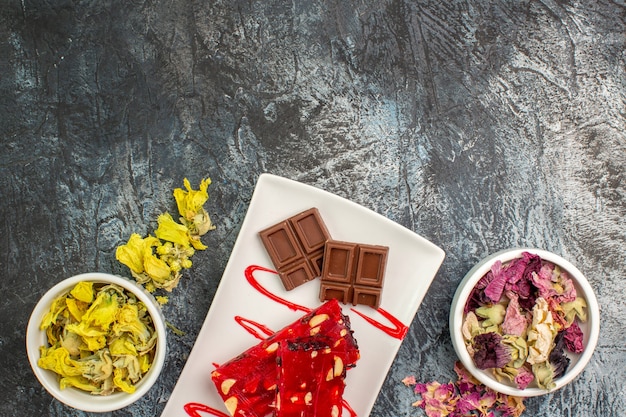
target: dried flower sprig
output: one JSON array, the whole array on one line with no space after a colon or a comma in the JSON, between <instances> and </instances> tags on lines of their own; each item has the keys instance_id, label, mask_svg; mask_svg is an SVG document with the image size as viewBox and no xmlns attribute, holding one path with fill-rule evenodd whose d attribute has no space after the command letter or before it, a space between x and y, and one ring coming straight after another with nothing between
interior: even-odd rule
<instances>
[{"instance_id":1,"label":"dried flower sprig","mask_svg":"<svg viewBox=\"0 0 626 417\"><path fill-rule=\"evenodd\" d=\"M209 178L201 180L198 191L193 189L186 177L184 181L185 190L178 188L174 190L173 195L176 201L181 223L176 222L169 213L162 213L157 220L158 226L154 234L143 238L138 234L133 233L126 244L120 245L116 251L116 259L129 268L134 279L145 287L148 291L153 292L158 288L171 292L178 284L181 277L181 271L192 266L191 256L198 250L204 250L208 247L202 243L200 238L209 231L215 229L208 214L203 206L208 199L208 186L212 183ZM164 303L167 299L160 298Z\"/></svg>"}]
</instances>

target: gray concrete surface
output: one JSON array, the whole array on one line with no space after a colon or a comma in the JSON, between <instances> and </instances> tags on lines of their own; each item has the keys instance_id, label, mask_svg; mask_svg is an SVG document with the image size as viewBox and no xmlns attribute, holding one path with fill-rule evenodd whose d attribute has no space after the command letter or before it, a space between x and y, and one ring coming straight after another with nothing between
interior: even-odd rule
<instances>
[{"instance_id":1,"label":"gray concrete surface","mask_svg":"<svg viewBox=\"0 0 626 417\"><path fill-rule=\"evenodd\" d=\"M456 286L469 268L485 255L508 247L531 246L553 251L572 261L586 274L597 293L603 316L600 342L590 365L574 383L553 394L528 400L525 416L623 416L626 412L626 312L623 293L626 276L625 183L626 8L623 1L304 1L55 1L5 0L0 10L0 272L0 416L86 416L53 400L35 379L25 356L24 333L32 307L47 289L65 277L87 271L126 272L114 259L114 249L132 233L153 231L157 214L175 208L170 193L187 176L194 184L207 175L213 179L207 208L218 228L204 239L210 248L194 257L195 264L172 296L163 314L186 335L169 337L169 354L162 377L144 399L112 416L159 416L176 382L206 314L242 222L258 174L269 172L314 185L359 203L411 229L443 248L448 253L392 366L371 415L379 417L423 415L410 404L417 399L399 380L410 374L423 381L454 379L454 355L447 327L449 307Z\"/></svg>"}]
</instances>

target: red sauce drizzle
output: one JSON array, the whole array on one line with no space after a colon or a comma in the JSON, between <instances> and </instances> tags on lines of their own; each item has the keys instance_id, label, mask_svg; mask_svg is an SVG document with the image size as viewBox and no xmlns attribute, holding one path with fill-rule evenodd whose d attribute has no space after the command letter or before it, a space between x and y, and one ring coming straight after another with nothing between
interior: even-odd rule
<instances>
[{"instance_id":1,"label":"red sauce drizzle","mask_svg":"<svg viewBox=\"0 0 626 417\"><path fill-rule=\"evenodd\" d=\"M351 417L357 417L357 413L356 413L345 399L343 399L342 402L343 408L348 411Z\"/></svg>"},{"instance_id":2,"label":"red sauce drizzle","mask_svg":"<svg viewBox=\"0 0 626 417\"><path fill-rule=\"evenodd\" d=\"M263 340L274 333L271 329L264 325L254 321L244 318L240 316L235 316L235 321L253 336L258 339Z\"/></svg>"},{"instance_id":3,"label":"red sauce drizzle","mask_svg":"<svg viewBox=\"0 0 626 417\"><path fill-rule=\"evenodd\" d=\"M257 265L251 265L246 268L245 273L246 279L251 286L262 294L276 302L285 306L295 311L302 311L306 313L311 312L310 308L293 303L276 295L269 291L259 283L254 274L257 271L269 272L277 275L277 271ZM354 313L360 316L370 324L376 328L397 339L403 340L408 331L408 327L395 317L381 307L375 310L388 320L393 326L388 326L351 308ZM251 331L244 326L249 332ZM256 334L250 332L257 337Z\"/></svg>"},{"instance_id":4,"label":"red sauce drizzle","mask_svg":"<svg viewBox=\"0 0 626 417\"><path fill-rule=\"evenodd\" d=\"M375 310L379 313L393 324L393 327L384 325L378 321L373 319L354 309L351 309L354 313L360 316L369 323L373 326L377 328L391 336L400 340L403 340L406 335L408 331L408 327L401 322L395 317L382 308L379 308Z\"/></svg>"},{"instance_id":5,"label":"red sauce drizzle","mask_svg":"<svg viewBox=\"0 0 626 417\"><path fill-rule=\"evenodd\" d=\"M269 291L259 283L257 279L254 276L254 272L259 271L270 272L276 274L276 271L261 266L255 265L251 265L246 268L245 272L245 276L249 284L258 291L262 294L266 296L274 301L287 307L295 311L301 311L307 313L311 311L310 308L293 303L274 294Z\"/></svg>"},{"instance_id":6,"label":"red sauce drizzle","mask_svg":"<svg viewBox=\"0 0 626 417\"><path fill-rule=\"evenodd\" d=\"M188 416L193 417L201 417L199 412L204 412L217 417L231 417L230 415L223 412L200 403L188 403L184 405L184 409Z\"/></svg>"}]
</instances>

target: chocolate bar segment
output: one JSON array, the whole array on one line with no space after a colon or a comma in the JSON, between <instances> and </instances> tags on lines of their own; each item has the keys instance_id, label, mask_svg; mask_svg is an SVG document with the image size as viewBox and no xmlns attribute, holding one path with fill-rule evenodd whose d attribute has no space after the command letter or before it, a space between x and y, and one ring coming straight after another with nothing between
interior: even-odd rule
<instances>
[{"instance_id":1,"label":"chocolate bar segment","mask_svg":"<svg viewBox=\"0 0 626 417\"><path fill-rule=\"evenodd\" d=\"M323 263L324 249L326 241L331 237L317 208L312 208L295 215L279 223L269 227L259 233L260 238L272 261L286 290L290 290L320 276Z\"/></svg>"},{"instance_id":2,"label":"chocolate bar segment","mask_svg":"<svg viewBox=\"0 0 626 417\"><path fill-rule=\"evenodd\" d=\"M320 287L320 301L331 300L335 299L345 304L351 303L353 296L353 289L352 285L348 284L336 283L329 281L322 281Z\"/></svg>"},{"instance_id":3,"label":"chocolate bar segment","mask_svg":"<svg viewBox=\"0 0 626 417\"><path fill-rule=\"evenodd\" d=\"M276 268L281 268L288 264L296 262L303 258L303 254L299 247L291 230L289 223L285 221L278 224L262 232L263 241L270 257Z\"/></svg>"},{"instance_id":4,"label":"chocolate bar segment","mask_svg":"<svg viewBox=\"0 0 626 417\"><path fill-rule=\"evenodd\" d=\"M388 251L388 247L368 245L360 245L359 258L357 269L355 276L355 284L370 287L382 288L386 264L386 259Z\"/></svg>"},{"instance_id":5,"label":"chocolate bar segment","mask_svg":"<svg viewBox=\"0 0 626 417\"><path fill-rule=\"evenodd\" d=\"M326 248L325 255L326 262L323 269L323 279L337 283L351 283L353 279L353 266L355 257L357 254L358 245L352 243L335 241L329 241Z\"/></svg>"},{"instance_id":6,"label":"chocolate bar segment","mask_svg":"<svg viewBox=\"0 0 626 417\"><path fill-rule=\"evenodd\" d=\"M361 304L376 308L380 305L388 252L388 247L384 246L361 244L329 240L326 244L324 258L324 265L321 276L320 299L322 301L333 299L346 303L350 302L354 305Z\"/></svg>"}]
</instances>

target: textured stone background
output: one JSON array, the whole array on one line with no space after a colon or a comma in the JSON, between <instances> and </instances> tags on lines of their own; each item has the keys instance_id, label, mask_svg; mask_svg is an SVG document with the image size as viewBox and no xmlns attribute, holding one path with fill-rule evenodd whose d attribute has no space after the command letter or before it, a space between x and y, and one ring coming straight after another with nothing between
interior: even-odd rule
<instances>
[{"instance_id":1,"label":"textured stone background","mask_svg":"<svg viewBox=\"0 0 626 417\"><path fill-rule=\"evenodd\" d=\"M162 377L146 398L112 416L152 416L161 413L207 312L241 224L258 174L269 172L311 184L356 201L416 231L444 249L448 254L401 348L371 415L381 417L423 415L410 405L417 398L399 380L410 374L423 381L453 379L455 355L448 335L447 318L454 289L467 270L482 257L500 249L524 245L552 250L575 263L588 277L597 293L603 315L600 343L590 365L578 380L559 392L527 401L527 416L623 416L626 412L626 312L623 294L626 274L625 183L626 151L626 7L623 1L408 1L136 1L4 0L0 9L0 274L0 415L85 416L54 401L35 380L24 353L24 330L33 305L51 285L73 274L95 270L126 273L114 258L114 249L133 232L148 233L160 212L175 209L170 193L186 176L195 184L206 175L213 179L207 206L218 228L204 238L210 249L194 256L195 265L163 309L167 319L187 334L168 338L170 354Z\"/></svg>"}]
</instances>

